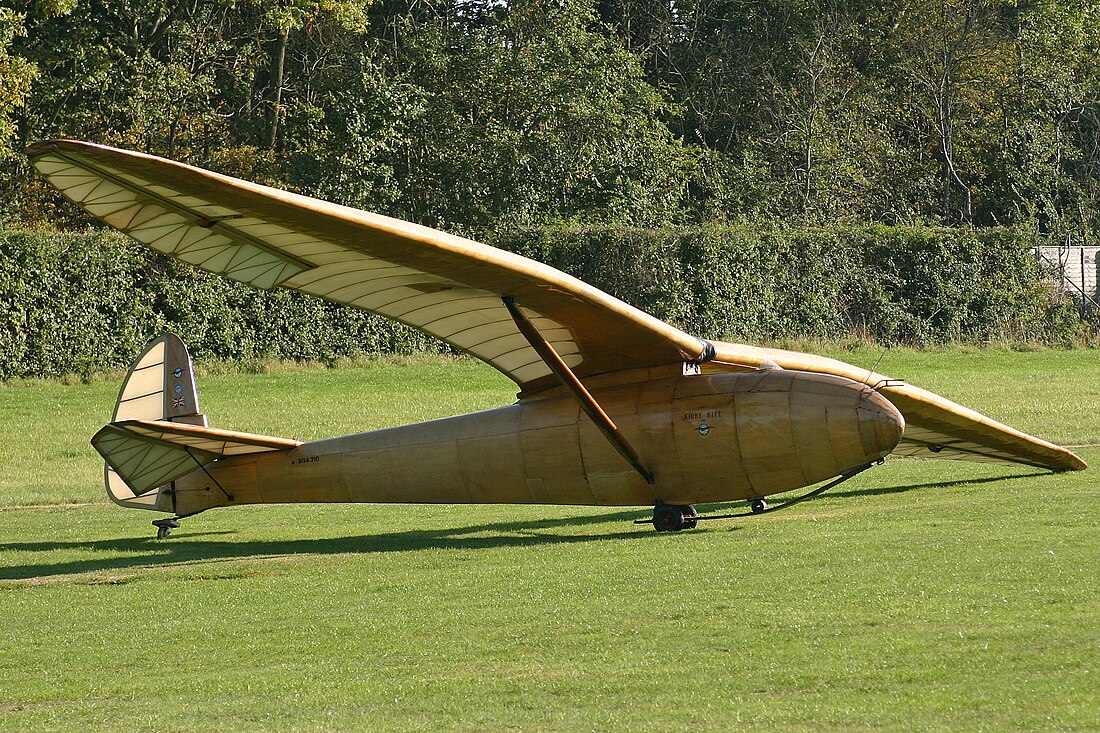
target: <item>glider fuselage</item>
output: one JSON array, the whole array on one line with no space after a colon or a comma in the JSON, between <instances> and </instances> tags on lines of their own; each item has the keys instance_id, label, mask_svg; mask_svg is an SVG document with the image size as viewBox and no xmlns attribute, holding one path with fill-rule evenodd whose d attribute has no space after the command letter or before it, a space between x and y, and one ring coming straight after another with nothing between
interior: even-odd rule
<instances>
[{"instance_id":1,"label":"glider fuselage","mask_svg":"<svg viewBox=\"0 0 1100 733\"><path fill-rule=\"evenodd\" d=\"M611 375L621 382L592 391L646 461L655 481L652 485L623 460L569 394L556 390L489 411L304 444L288 451L222 458L176 481L172 496L176 513L189 514L216 506L259 503L312 502L534 503L633 506L663 502L682 505L759 497L813 484L889 454L900 440L905 422L891 403L869 387L842 377L777 369L725 374L683 375L678 368Z\"/></svg>"},{"instance_id":2,"label":"glider fuselage","mask_svg":"<svg viewBox=\"0 0 1100 733\"><path fill-rule=\"evenodd\" d=\"M516 383L523 395L517 404L481 413L313 443L211 427L199 409L187 347L168 333L148 344L125 379L112 420L91 439L105 460L105 486L111 499L123 506L189 515L215 506L267 502L480 502L654 505L654 528L662 532L696 525L693 503L752 498L752 512L767 510L760 497L835 478L843 480L887 453L1023 465L1052 470L1083 470L1086 464L1069 450L1022 432L935 394L847 363L810 354L711 341L686 332L544 263L420 225L264 186L158 157L77 141L55 140L31 144L26 153L40 174L84 211L152 249L210 272L260 288L282 287L399 321L489 364ZM177 520L156 520L159 538L178 525Z\"/></svg>"}]
</instances>

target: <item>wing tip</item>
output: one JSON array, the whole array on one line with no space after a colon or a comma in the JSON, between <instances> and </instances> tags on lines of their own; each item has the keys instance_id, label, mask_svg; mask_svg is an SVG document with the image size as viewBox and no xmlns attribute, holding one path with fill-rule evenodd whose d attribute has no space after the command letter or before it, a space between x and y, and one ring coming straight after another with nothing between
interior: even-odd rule
<instances>
[{"instance_id":1,"label":"wing tip","mask_svg":"<svg viewBox=\"0 0 1100 733\"><path fill-rule=\"evenodd\" d=\"M60 139L49 139L32 142L25 147L25 154L32 160L47 154L56 152L62 148L69 147L90 146L94 144L58 138Z\"/></svg>"},{"instance_id":2,"label":"wing tip","mask_svg":"<svg viewBox=\"0 0 1100 733\"><path fill-rule=\"evenodd\" d=\"M1066 450L1064 465L1056 469L1060 472L1075 471L1082 471L1088 469L1088 464L1082 459L1071 451Z\"/></svg>"},{"instance_id":3,"label":"wing tip","mask_svg":"<svg viewBox=\"0 0 1100 733\"><path fill-rule=\"evenodd\" d=\"M1067 448L1024 434L1028 440L1045 454L1034 464L1058 473L1073 471L1082 471L1088 469L1088 464L1082 459ZM1016 453L1022 457L1021 453Z\"/></svg>"},{"instance_id":4,"label":"wing tip","mask_svg":"<svg viewBox=\"0 0 1100 733\"><path fill-rule=\"evenodd\" d=\"M61 151L84 152L130 153L138 157L150 157L144 154L133 151L127 151L100 144L84 141L62 138L55 138L36 141L28 144L23 151L31 161L43 156Z\"/></svg>"},{"instance_id":5,"label":"wing tip","mask_svg":"<svg viewBox=\"0 0 1100 733\"><path fill-rule=\"evenodd\" d=\"M28 145L25 149L25 153L29 159L33 160L49 153L55 152L58 148L58 141L52 140L47 140L43 141L37 141Z\"/></svg>"}]
</instances>

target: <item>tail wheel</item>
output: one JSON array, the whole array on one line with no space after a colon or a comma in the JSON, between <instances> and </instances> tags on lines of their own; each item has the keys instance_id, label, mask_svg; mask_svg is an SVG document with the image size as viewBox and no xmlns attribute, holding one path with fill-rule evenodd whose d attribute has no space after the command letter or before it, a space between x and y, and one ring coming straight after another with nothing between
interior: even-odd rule
<instances>
[{"instance_id":1,"label":"tail wheel","mask_svg":"<svg viewBox=\"0 0 1100 733\"><path fill-rule=\"evenodd\" d=\"M162 540L167 539L170 535L173 529L177 529L180 525L178 519L161 519L152 522L153 526L157 528L157 539Z\"/></svg>"}]
</instances>

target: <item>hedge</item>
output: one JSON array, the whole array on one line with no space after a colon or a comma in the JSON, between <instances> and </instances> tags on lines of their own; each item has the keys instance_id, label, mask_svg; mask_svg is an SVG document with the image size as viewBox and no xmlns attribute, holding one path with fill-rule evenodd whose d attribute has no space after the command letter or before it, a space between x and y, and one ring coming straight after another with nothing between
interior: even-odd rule
<instances>
[{"instance_id":1,"label":"hedge","mask_svg":"<svg viewBox=\"0 0 1100 733\"><path fill-rule=\"evenodd\" d=\"M326 361L395 352L441 348L438 341L381 317L286 290L262 291L212 275L146 249L113 232L57 233L44 231L0 230L0 381L18 377L80 375L125 368L147 342L167 329L181 335L196 360L242 360L263 359Z\"/></svg>"},{"instance_id":2,"label":"hedge","mask_svg":"<svg viewBox=\"0 0 1100 733\"><path fill-rule=\"evenodd\" d=\"M1017 229L968 230L886 227L777 231L717 227L673 231L545 228L515 231L489 238L493 244L554 265L700 336L755 341L794 338L836 339L857 336L889 343L925 344L998 340L1069 344L1087 329L1074 304L1056 295L1030 249L1035 243L1030 232ZM179 333L199 360L287 359L324 361L402 351L445 348L438 342L386 319L285 290L260 291L210 275L147 250L112 232L59 233L35 230L0 230L0 380L123 369L148 340L167 329Z\"/></svg>"},{"instance_id":3,"label":"hedge","mask_svg":"<svg viewBox=\"0 0 1100 733\"><path fill-rule=\"evenodd\" d=\"M1072 300L1060 296L1050 285L1049 274L1035 257L1036 236L1026 229L959 229L879 226L771 231L742 226L671 231L544 228L513 233L493 243L560 268L699 336L740 340L845 339L854 336L891 344L926 345L998 341L1069 345L1089 330Z\"/></svg>"}]
</instances>

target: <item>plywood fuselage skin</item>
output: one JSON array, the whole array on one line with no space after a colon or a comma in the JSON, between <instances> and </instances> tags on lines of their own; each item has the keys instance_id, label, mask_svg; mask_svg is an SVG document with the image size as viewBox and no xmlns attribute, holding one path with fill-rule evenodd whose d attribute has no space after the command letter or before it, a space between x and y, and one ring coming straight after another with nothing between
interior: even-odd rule
<instances>
[{"instance_id":1,"label":"plywood fuselage skin","mask_svg":"<svg viewBox=\"0 0 1100 733\"><path fill-rule=\"evenodd\" d=\"M185 348L178 343L179 362L165 349L160 374L140 356L120 394L115 419L92 439L109 464L105 474L107 493L121 506L187 513L229 503L325 501L553 502L603 504L685 503L758 496L814 483L884 454L902 430L901 409L909 424L904 443L894 453L1015 464L1062 471L1087 468L1073 452L1026 434L932 393L835 360L807 354L699 339L545 264L432 229L243 181L143 154L74 141L54 140L30 144L27 155L42 176L90 214L167 256L260 288L285 287L399 320L490 364L517 383L525 396L514 406L480 414L293 447L282 439L214 430L204 435L164 429L154 423L201 424ZM604 432L639 470L631 470L559 386L572 375L590 390L622 432L601 421ZM708 370L743 372L699 379L674 374L684 360ZM770 365L791 371L778 374L748 373ZM577 388L589 416L601 414ZM180 478L193 462L207 467Z\"/></svg>"},{"instance_id":2,"label":"plywood fuselage skin","mask_svg":"<svg viewBox=\"0 0 1100 733\"><path fill-rule=\"evenodd\" d=\"M866 386L841 377L783 370L688 376L641 370L641 374L623 375L592 392L645 462L655 479L652 486L631 468L583 413L571 395L563 394L524 399L513 405L461 416L304 444L291 451L245 455L219 460L177 481L173 492L162 492L163 509L187 514L222 505L301 502L523 503L623 506L702 503L764 496L816 483L888 454L902 436L903 420L893 405Z\"/></svg>"}]
</instances>

